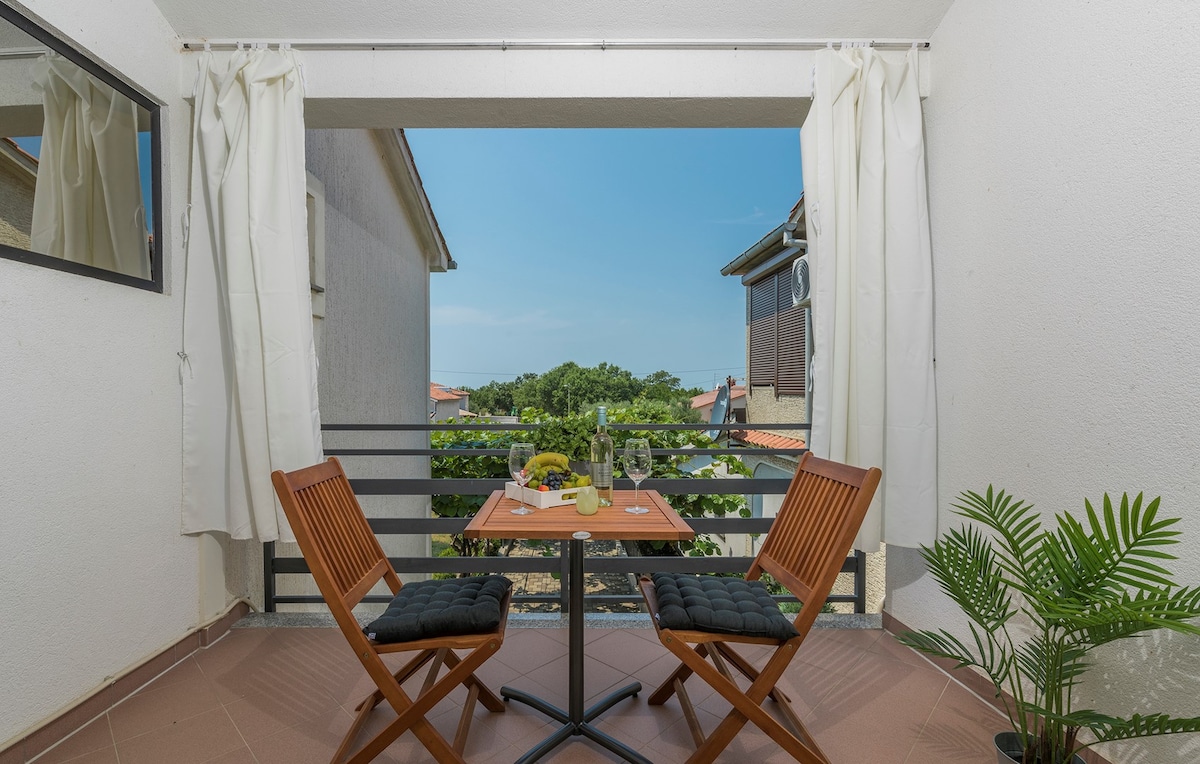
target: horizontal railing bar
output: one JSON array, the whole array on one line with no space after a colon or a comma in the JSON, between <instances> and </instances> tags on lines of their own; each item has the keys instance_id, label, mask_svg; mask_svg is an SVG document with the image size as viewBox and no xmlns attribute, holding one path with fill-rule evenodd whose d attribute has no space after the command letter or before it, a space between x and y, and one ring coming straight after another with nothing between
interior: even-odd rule
<instances>
[{"instance_id":1,"label":"horizontal railing bar","mask_svg":"<svg viewBox=\"0 0 1200 764\"><path fill-rule=\"evenodd\" d=\"M506 481L502 478L479 479L367 478L357 478L349 481L356 495L487 495L503 488ZM721 495L744 494L785 494L790 483L790 478L747 478L737 479L703 478L690 479L678 478L650 478L641 483L642 490L656 490L664 494L712 494ZM614 481L614 488L631 491L635 485L629 479L618 479Z\"/></svg>"},{"instance_id":2,"label":"horizontal railing bar","mask_svg":"<svg viewBox=\"0 0 1200 764\"><path fill-rule=\"evenodd\" d=\"M483 422L479 423L406 423L384 424L349 424L323 423L321 427L323 431L523 431L537 430L542 425L537 423L504 423ZM611 423L607 425L610 430L644 430L648 431L677 430L695 430L700 431L721 430L811 430L810 423L674 423L670 424L654 423Z\"/></svg>"},{"instance_id":3,"label":"horizontal railing bar","mask_svg":"<svg viewBox=\"0 0 1200 764\"><path fill-rule=\"evenodd\" d=\"M486 431L529 431L538 429L541 425L534 423L504 423L482 422L480 423L405 423L383 424L332 424L322 423L321 427L323 431Z\"/></svg>"},{"instance_id":4,"label":"horizontal railing bar","mask_svg":"<svg viewBox=\"0 0 1200 764\"><path fill-rule=\"evenodd\" d=\"M368 523L375 533L385 535L455 534L463 531L472 518L416 518L412 519L398 518L369 518Z\"/></svg>"},{"instance_id":5,"label":"horizontal railing bar","mask_svg":"<svg viewBox=\"0 0 1200 764\"><path fill-rule=\"evenodd\" d=\"M371 518L367 521L374 532L383 535L402 535L447 534L461 533L471 518L439 518ZM769 530L774 518L756 518L727 517L723 518L683 518L697 533L765 533Z\"/></svg>"},{"instance_id":6,"label":"horizontal railing bar","mask_svg":"<svg viewBox=\"0 0 1200 764\"><path fill-rule=\"evenodd\" d=\"M321 595L277 595L273 601L278 604L324 604L325 600ZM559 596L539 595L513 595L511 601L516 604L558 604ZM390 595L367 595L360 601L368 603L388 603L394 598ZM606 596L613 597L621 595L590 595L588 596ZM640 595L636 600L631 597L629 601L641 601Z\"/></svg>"},{"instance_id":7,"label":"horizontal railing bar","mask_svg":"<svg viewBox=\"0 0 1200 764\"><path fill-rule=\"evenodd\" d=\"M515 557L449 557L429 558L392 558L392 564L397 573L462 573L481 574L532 573L559 573L556 557L525 556Z\"/></svg>"},{"instance_id":8,"label":"horizontal railing bar","mask_svg":"<svg viewBox=\"0 0 1200 764\"><path fill-rule=\"evenodd\" d=\"M482 574L505 573L558 573L560 569L560 556L516 557L417 557L389 558L397 573L461 573ZM730 557L622 556L618 557L587 557L584 562L585 573L643 573L647 572L706 573L740 573L746 571L753 557ZM272 571L277 574L301 574L310 572L304 559L299 557L276 557ZM854 572L854 558L849 556L842 566L842 572Z\"/></svg>"},{"instance_id":9,"label":"horizontal railing bar","mask_svg":"<svg viewBox=\"0 0 1200 764\"><path fill-rule=\"evenodd\" d=\"M508 455L508 449L490 449L452 448L326 448L323 453L327 456L422 456L445 457L504 457ZM651 449L652 456L707 456L728 455L741 456L761 452L765 455L801 455L807 452L807 448L729 447L731 448L693 449Z\"/></svg>"},{"instance_id":10,"label":"horizontal railing bar","mask_svg":"<svg viewBox=\"0 0 1200 764\"><path fill-rule=\"evenodd\" d=\"M722 518L682 518L696 533L714 533L718 534L735 533L765 533L769 531L774 519L769 517L761 518L744 518L736 516L730 516Z\"/></svg>"},{"instance_id":11,"label":"horizontal railing bar","mask_svg":"<svg viewBox=\"0 0 1200 764\"><path fill-rule=\"evenodd\" d=\"M398 573L537 573L558 573L557 557L526 556L516 557L416 557L388 558ZM273 571L278 574L297 574L310 572L306 562L303 557L275 557Z\"/></svg>"}]
</instances>

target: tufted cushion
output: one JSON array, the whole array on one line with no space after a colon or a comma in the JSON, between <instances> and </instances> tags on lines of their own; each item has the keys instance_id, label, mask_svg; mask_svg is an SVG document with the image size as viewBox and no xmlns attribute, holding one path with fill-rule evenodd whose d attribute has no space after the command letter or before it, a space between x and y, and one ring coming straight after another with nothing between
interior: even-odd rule
<instances>
[{"instance_id":1,"label":"tufted cushion","mask_svg":"<svg viewBox=\"0 0 1200 764\"><path fill-rule=\"evenodd\" d=\"M404 584L383 614L362 629L368 637L382 643L405 642L419 639L486 632L497 628L501 619L501 603L513 583L504 576L492 575L460 579L428 581Z\"/></svg>"},{"instance_id":2,"label":"tufted cushion","mask_svg":"<svg viewBox=\"0 0 1200 764\"><path fill-rule=\"evenodd\" d=\"M760 581L746 581L740 578L705 576L660 572L652 575L659 608L658 618L660 627L664 628L787 640L799 635L790 620L782 614L766 588Z\"/></svg>"}]
</instances>

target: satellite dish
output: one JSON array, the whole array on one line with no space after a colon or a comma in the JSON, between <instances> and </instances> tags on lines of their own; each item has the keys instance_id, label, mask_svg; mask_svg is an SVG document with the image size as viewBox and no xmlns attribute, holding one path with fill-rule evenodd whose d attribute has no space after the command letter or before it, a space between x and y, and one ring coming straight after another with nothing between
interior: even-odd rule
<instances>
[{"instance_id":1,"label":"satellite dish","mask_svg":"<svg viewBox=\"0 0 1200 764\"><path fill-rule=\"evenodd\" d=\"M718 388L716 397L712 408L712 412L710 418L710 424L722 424L725 422L730 400L730 389L727 384L723 384ZM721 430L711 430L706 432L709 438L715 441L719 438Z\"/></svg>"},{"instance_id":2,"label":"satellite dish","mask_svg":"<svg viewBox=\"0 0 1200 764\"><path fill-rule=\"evenodd\" d=\"M721 424L725 422L730 400L730 389L727 384L723 384L718 389L713 405L709 424ZM713 460L712 456L700 455L678 465L679 470L690 473L712 464ZM722 430L710 430L705 433L711 440L717 441L721 435Z\"/></svg>"}]
</instances>

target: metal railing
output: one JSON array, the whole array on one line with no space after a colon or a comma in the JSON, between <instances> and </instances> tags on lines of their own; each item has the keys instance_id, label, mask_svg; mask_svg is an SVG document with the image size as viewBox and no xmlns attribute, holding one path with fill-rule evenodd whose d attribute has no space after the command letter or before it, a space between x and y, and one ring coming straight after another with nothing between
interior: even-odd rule
<instances>
[{"instance_id":1,"label":"metal railing","mask_svg":"<svg viewBox=\"0 0 1200 764\"><path fill-rule=\"evenodd\" d=\"M475 575L488 574L550 573L560 575L557 595L514 595L514 604L557 603L564 613L567 609L568 543L562 541L557 556L401 557L389 558L398 574L466 573ZM653 571L697 573L739 573L747 570L753 558L737 556L670 557L666 556L587 557L584 562L585 573L638 574ZM357 496L392 496L485 495L504 488L505 478L351 478L350 483ZM669 496L683 494L756 495L784 494L791 480L784 478L742 478L653 478L644 480L640 487ZM277 557L274 542L264 543L264 603L266 611L273 612L278 604L323 602L321 595L286 595L276 593L276 575L309 573L303 557ZM425 423L417 424L326 424L323 431L387 432L440 431L528 431L537 429L537 424L479 423ZM461 534L470 518L428 518L369 518L369 524L377 535ZM326 448L328 456L386 456L430 459L439 456L506 457L507 449L457 448ZM769 532L773 518L687 518L683 519L698 534L760 534ZM808 424L621 424L609 424L609 430L809 430ZM856 613L865 612L866 555L857 551L843 564L842 572L853 574L853 594L832 594L829 603L852 603ZM803 454L807 449L729 448L652 450L655 456L689 455L790 456ZM641 603L637 593L626 595L587 594L585 600L592 603ZM633 489L632 480L615 479L616 489ZM391 597L387 595L367 595L365 602L387 602ZM780 601L796 601L784 594Z\"/></svg>"}]
</instances>

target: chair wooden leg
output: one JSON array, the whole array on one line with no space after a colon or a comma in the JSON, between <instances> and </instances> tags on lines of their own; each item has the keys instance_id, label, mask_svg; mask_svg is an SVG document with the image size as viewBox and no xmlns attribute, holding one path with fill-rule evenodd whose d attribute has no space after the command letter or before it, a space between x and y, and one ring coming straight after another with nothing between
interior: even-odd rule
<instances>
[{"instance_id":1,"label":"chair wooden leg","mask_svg":"<svg viewBox=\"0 0 1200 764\"><path fill-rule=\"evenodd\" d=\"M479 701L491 712L504 712L507 707L503 700L472 673L464 683L470 689L476 689ZM450 651L446 657L446 664L452 669L457 666L460 660L454 652Z\"/></svg>"},{"instance_id":2,"label":"chair wooden leg","mask_svg":"<svg viewBox=\"0 0 1200 764\"><path fill-rule=\"evenodd\" d=\"M473 650L461 659L452 650L424 651L393 675L396 682L370 696L360 704L358 714L334 761L339 762L376 704L371 702L376 694L383 696L397 713L397 718L347 760L344 764L366 764L374 759L403 733L410 729L439 764L463 764L462 752L476 697L488 706L481 693L486 689L474 676L473 671L499 649L499 640L494 640ZM425 715L459 683L469 686L469 699L452 745L425 719ZM400 685L431 659L435 659L432 671L426 679L419 695L411 700ZM439 680L433 681L442 662L450 669Z\"/></svg>"},{"instance_id":3,"label":"chair wooden leg","mask_svg":"<svg viewBox=\"0 0 1200 764\"><path fill-rule=\"evenodd\" d=\"M719 652L731 663L748 679L752 682L758 678L759 671L727 643L717 643L716 646ZM768 695L779 704L779 710L793 727L794 731L800 734L804 728L794 710L791 699L781 690L776 685Z\"/></svg>"},{"instance_id":4,"label":"chair wooden leg","mask_svg":"<svg viewBox=\"0 0 1200 764\"><path fill-rule=\"evenodd\" d=\"M649 705L660 705L664 703L675 693L675 682L685 682L694 672L682 661L675 671L649 696L647 701ZM696 645L695 651L702 659L709 653L706 644Z\"/></svg>"},{"instance_id":5,"label":"chair wooden leg","mask_svg":"<svg viewBox=\"0 0 1200 764\"><path fill-rule=\"evenodd\" d=\"M802 764L828 764L828 760L820 750L809 746L787 730L760 706L782 674L795 650L795 645L783 645L774 655L747 692L743 691L700 655L700 650L689 649L686 644L674 639L663 641L667 647L691 668L692 672L720 693L734 708L688 760L688 764L710 764L729 744L748 720L752 722ZM805 731L804 738L812 739Z\"/></svg>"},{"instance_id":6,"label":"chair wooden leg","mask_svg":"<svg viewBox=\"0 0 1200 764\"><path fill-rule=\"evenodd\" d=\"M735 706L709 737L710 741L728 735L732 738L747 721L751 721L795 758L805 764L828 764L828 759L804 726L794 714L788 716L788 721L795 725L797 734L793 735L767 714L760 706L774 688L789 664L798 644L795 642L781 646L772 656L745 693L731 697L725 694L722 687L715 687ZM722 749L718 749L712 754L714 758Z\"/></svg>"},{"instance_id":7,"label":"chair wooden leg","mask_svg":"<svg viewBox=\"0 0 1200 764\"><path fill-rule=\"evenodd\" d=\"M705 737L693 704L692 703L685 687L684 682L680 680L676 680L675 685L675 693L678 697L683 712L693 738L695 744L698 748L704 743Z\"/></svg>"},{"instance_id":8,"label":"chair wooden leg","mask_svg":"<svg viewBox=\"0 0 1200 764\"><path fill-rule=\"evenodd\" d=\"M378 750L381 751L401 734L410 728L439 762L461 762L462 758L423 717L458 684L465 684L476 668L489 658L499 647L498 641L491 641L473 650L463 658L454 658L458 662L441 679L411 702L400 687L396 687L397 695L396 699L389 698L398 715L377 737L369 746L380 740L386 740Z\"/></svg>"},{"instance_id":9,"label":"chair wooden leg","mask_svg":"<svg viewBox=\"0 0 1200 764\"><path fill-rule=\"evenodd\" d=\"M465 702L453 743L454 750L461 755L465 749L466 740L469 733L469 728L474 715L474 706L480 695L480 685L472 684L468 692L468 696Z\"/></svg>"},{"instance_id":10,"label":"chair wooden leg","mask_svg":"<svg viewBox=\"0 0 1200 764\"><path fill-rule=\"evenodd\" d=\"M418 671L428 661L434 656L436 651L432 650L423 650L397 671L393 675L398 684L402 684ZM355 707L355 711L361 711L364 707L373 708L384 700L384 695L377 689Z\"/></svg>"}]
</instances>

